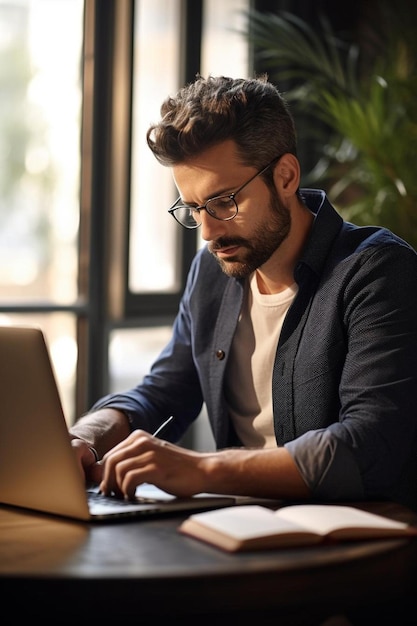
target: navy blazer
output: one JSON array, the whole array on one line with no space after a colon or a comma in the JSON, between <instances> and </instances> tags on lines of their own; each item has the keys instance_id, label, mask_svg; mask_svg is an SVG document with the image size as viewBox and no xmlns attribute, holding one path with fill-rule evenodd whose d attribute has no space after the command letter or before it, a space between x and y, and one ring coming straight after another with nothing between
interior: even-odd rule
<instances>
[{"instance_id":1,"label":"navy blazer","mask_svg":"<svg viewBox=\"0 0 417 626\"><path fill-rule=\"evenodd\" d=\"M316 499L326 500L391 499L417 508L417 254L407 243L386 229L374 226L360 227L344 221L327 199L324 191L302 189L303 200L316 215L310 235L294 274L298 292L285 318L276 353L272 384L274 428L278 445L287 447ZM133 427L152 431L167 415L174 414L177 418L169 430L172 441L177 441L200 412L204 401L218 448L239 445L224 399L224 377L231 345L243 299L244 281L230 278L223 273L216 259L204 247L194 259L174 325L172 338L140 385L128 391L107 396L94 405L93 410L106 406L120 409L128 414Z\"/></svg>"}]
</instances>

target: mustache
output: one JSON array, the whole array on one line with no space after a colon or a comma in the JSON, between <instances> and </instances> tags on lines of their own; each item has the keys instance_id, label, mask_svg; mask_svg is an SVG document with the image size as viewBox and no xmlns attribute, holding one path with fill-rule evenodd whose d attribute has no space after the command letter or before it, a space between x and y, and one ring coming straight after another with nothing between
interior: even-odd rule
<instances>
[{"instance_id":1,"label":"mustache","mask_svg":"<svg viewBox=\"0 0 417 626\"><path fill-rule=\"evenodd\" d=\"M237 246L241 246L248 247L248 242L244 238L238 237L233 238L220 238L211 242L210 243L210 250L214 252L223 248L225 248Z\"/></svg>"}]
</instances>

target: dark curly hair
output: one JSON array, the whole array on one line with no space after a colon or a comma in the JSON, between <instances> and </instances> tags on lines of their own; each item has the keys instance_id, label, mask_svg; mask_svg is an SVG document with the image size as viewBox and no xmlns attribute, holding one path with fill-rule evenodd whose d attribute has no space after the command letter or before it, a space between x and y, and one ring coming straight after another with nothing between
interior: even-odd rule
<instances>
[{"instance_id":1,"label":"dark curly hair","mask_svg":"<svg viewBox=\"0 0 417 626\"><path fill-rule=\"evenodd\" d=\"M200 76L193 82L180 89L176 95L168 97L161 106L161 121L151 125L147 133L147 143L158 161L165 166L172 166L183 162L199 154L209 147L227 140L233 140L236 144L242 163L260 169L275 158L285 153L296 154L296 133L294 123L286 102L276 87L269 82L266 75L251 79L240 79L210 76L206 79Z\"/></svg>"}]
</instances>

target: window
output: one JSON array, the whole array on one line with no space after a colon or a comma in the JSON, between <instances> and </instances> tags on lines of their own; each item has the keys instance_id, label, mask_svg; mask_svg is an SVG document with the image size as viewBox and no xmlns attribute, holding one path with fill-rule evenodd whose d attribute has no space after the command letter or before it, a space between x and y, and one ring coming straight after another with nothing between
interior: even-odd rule
<instances>
[{"instance_id":1,"label":"window","mask_svg":"<svg viewBox=\"0 0 417 626\"><path fill-rule=\"evenodd\" d=\"M74 394L77 351L75 320L70 307L77 301L79 201L81 83L80 68L83 34L83 2L79 0L22 0L18 2L0 0L0 138L0 324L35 324L42 327L48 339L66 412L71 418L74 413Z\"/></svg>"},{"instance_id":2,"label":"window","mask_svg":"<svg viewBox=\"0 0 417 626\"><path fill-rule=\"evenodd\" d=\"M144 0L136 3L134 33L132 148L130 242L129 277L129 290L135 293L158 292L176 292L180 287L177 259L178 230L173 220L168 220L165 209L173 203L175 192L170 171L158 164L148 147L145 138L150 123L158 118L160 105L167 95L176 91L179 87L181 40L179 36L181 24L181 0Z\"/></svg>"},{"instance_id":3,"label":"window","mask_svg":"<svg viewBox=\"0 0 417 626\"><path fill-rule=\"evenodd\" d=\"M201 73L205 76L210 74L237 77L247 77L249 69L249 61L248 46L241 33L245 31L246 19L245 14L249 9L250 0L229 0L225 2L221 0L205 0L204 5L202 43L202 68Z\"/></svg>"}]
</instances>

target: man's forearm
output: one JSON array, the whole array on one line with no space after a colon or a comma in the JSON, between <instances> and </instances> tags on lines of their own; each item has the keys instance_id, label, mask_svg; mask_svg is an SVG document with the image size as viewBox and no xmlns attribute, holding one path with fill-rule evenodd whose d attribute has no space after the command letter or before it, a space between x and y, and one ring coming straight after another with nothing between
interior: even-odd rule
<instances>
[{"instance_id":1,"label":"man's forearm","mask_svg":"<svg viewBox=\"0 0 417 626\"><path fill-rule=\"evenodd\" d=\"M291 456L285 448L281 447L276 449L262 450L229 449L207 455L203 465L206 483L205 490L220 493L232 493L238 495L246 495L269 498L297 498L304 499L311 496L311 492L304 481Z\"/></svg>"}]
</instances>

